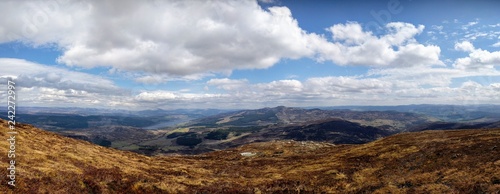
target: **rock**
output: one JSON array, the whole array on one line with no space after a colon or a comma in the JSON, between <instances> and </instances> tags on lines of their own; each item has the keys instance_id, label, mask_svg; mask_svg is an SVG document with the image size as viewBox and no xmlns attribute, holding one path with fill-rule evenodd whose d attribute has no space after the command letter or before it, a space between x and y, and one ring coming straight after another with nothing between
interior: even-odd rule
<instances>
[{"instance_id":1,"label":"rock","mask_svg":"<svg viewBox=\"0 0 500 194\"><path fill-rule=\"evenodd\" d=\"M251 157L256 155L256 153L252 152L243 152L239 154L242 156L247 157Z\"/></svg>"}]
</instances>

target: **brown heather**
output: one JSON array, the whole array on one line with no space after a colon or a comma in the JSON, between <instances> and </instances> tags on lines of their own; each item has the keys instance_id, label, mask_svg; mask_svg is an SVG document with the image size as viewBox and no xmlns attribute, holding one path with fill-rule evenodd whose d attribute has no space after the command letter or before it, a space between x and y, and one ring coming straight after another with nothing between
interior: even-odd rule
<instances>
[{"instance_id":1,"label":"brown heather","mask_svg":"<svg viewBox=\"0 0 500 194\"><path fill-rule=\"evenodd\" d=\"M30 125L17 125L16 159L17 165L16 187L12 188L7 185L8 178L4 175L0 187L0 193L59 193L63 194L78 193L500 193L500 129L484 130L427 131L416 133L406 133L392 136L362 145L333 145L325 143L286 141L278 141L248 144L241 147L194 156L149 157L129 152L97 146L87 142L64 137L35 128ZM1 165L5 175L8 162L7 121L0 120L0 133L4 139L0 143ZM240 152L255 152L256 156L246 157L240 156Z\"/></svg>"}]
</instances>

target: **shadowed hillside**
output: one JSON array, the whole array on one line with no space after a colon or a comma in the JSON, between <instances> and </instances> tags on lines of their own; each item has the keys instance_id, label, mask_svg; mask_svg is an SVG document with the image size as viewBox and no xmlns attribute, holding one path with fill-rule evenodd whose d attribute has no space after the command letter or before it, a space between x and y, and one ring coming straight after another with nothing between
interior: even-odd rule
<instances>
[{"instance_id":1,"label":"shadowed hillside","mask_svg":"<svg viewBox=\"0 0 500 194\"><path fill-rule=\"evenodd\" d=\"M84 141L72 139L34 128L29 125L17 125L18 131L16 153L17 168L16 189L8 188L6 176L0 185L0 193L295 193L299 192L350 193L496 193L500 190L500 129L490 130L430 131L399 134L361 145L336 145L318 142L282 141L275 141L250 144L231 149L192 156L149 157L133 153L101 147ZM0 141L0 154L7 156L8 141ZM1 119L0 126L1 136L6 137L7 123ZM7 158L3 157L2 162L7 166Z\"/></svg>"},{"instance_id":2,"label":"shadowed hillside","mask_svg":"<svg viewBox=\"0 0 500 194\"><path fill-rule=\"evenodd\" d=\"M432 130L440 130L461 129L483 129L500 128L500 122L496 121L498 122L484 122L478 123L458 122L435 122L427 123L421 126L415 128L413 131Z\"/></svg>"}]
</instances>

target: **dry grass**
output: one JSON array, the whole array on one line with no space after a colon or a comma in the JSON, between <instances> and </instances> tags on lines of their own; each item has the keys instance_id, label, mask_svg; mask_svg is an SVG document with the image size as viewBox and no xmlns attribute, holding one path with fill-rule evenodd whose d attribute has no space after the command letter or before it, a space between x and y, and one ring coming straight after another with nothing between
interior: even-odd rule
<instances>
[{"instance_id":1,"label":"dry grass","mask_svg":"<svg viewBox=\"0 0 500 194\"><path fill-rule=\"evenodd\" d=\"M251 144L231 149L194 156L149 157L129 152L101 147L82 141L72 139L34 128L29 125L18 125L17 148L17 188L8 188L6 176L0 185L0 193L500 193L500 129L492 130L431 131L424 132L400 134L362 145L334 145L323 143L287 141L279 141ZM0 141L0 154L7 156L8 141ZM7 138L7 123L1 119L0 135ZM240 152L256 152L256 157L241 157ZM7 158L3 157L1 162L7 165Z\"/></svg>"}]
</instances>

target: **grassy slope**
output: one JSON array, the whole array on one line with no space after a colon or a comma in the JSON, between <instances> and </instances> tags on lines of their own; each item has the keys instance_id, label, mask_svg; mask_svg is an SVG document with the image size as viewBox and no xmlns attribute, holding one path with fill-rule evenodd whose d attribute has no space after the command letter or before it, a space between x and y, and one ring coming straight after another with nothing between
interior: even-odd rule
<instances>
[{"instance_id":1,"label":"grassy slope","mask_svg":"<svg viewBox=\"0 0 500 194\"><path fill-rule=\"evenodd\" d=\"M29 125L17 125L18 133L16 151L17 173L16 190L10 190L7 186L7 176L3 179L0 185L0 193L13 192L17 193L117 193L128 191L130 193L149 193L160 190L173 192L182 190L191 185L201 184L199 179L191 179L190 174L205 175L211 174L206 170L198 167L192 167L186 164L197 162L190 159L172 157L168 159L152 158L129 152L105 148L83 141L72 139L34 128ZM0 141L0 153L3 157L1 161L6 166L8 162L7 157L8 141ZM1 120L0 134L6 138L7 125L5 121Z\"/></svg>"},{"instance_id":2,"label":"grassy slope","mask_svg":"<svg viewBox=\"0 0 500 194\"><path fill-rule=\"evenodd\" d=\"M182 193L193 193L205 191L209 193L272 193L306 191L323 191L327 193L427 193L433 191L437 193L476 193L485 192L494 193L500 191L500 130L428 131L424 132L400 134L362 145L333 145L324 143L283 141L251 144L232 149L195 156L148 157L128 152L100 147L83 141L67 138L26 125L18 125L17 148L17 187L13 191L8 187L5 175L0 186L0 193L157 193L161 192ZM0 154L4 156L1 161L7 167L8 141L0 141ZM6 121L0 120L0 135L7 137ZM243 157L238 154L244 151L257 152L255 157Z\"/></svg>"}]
</instances>

